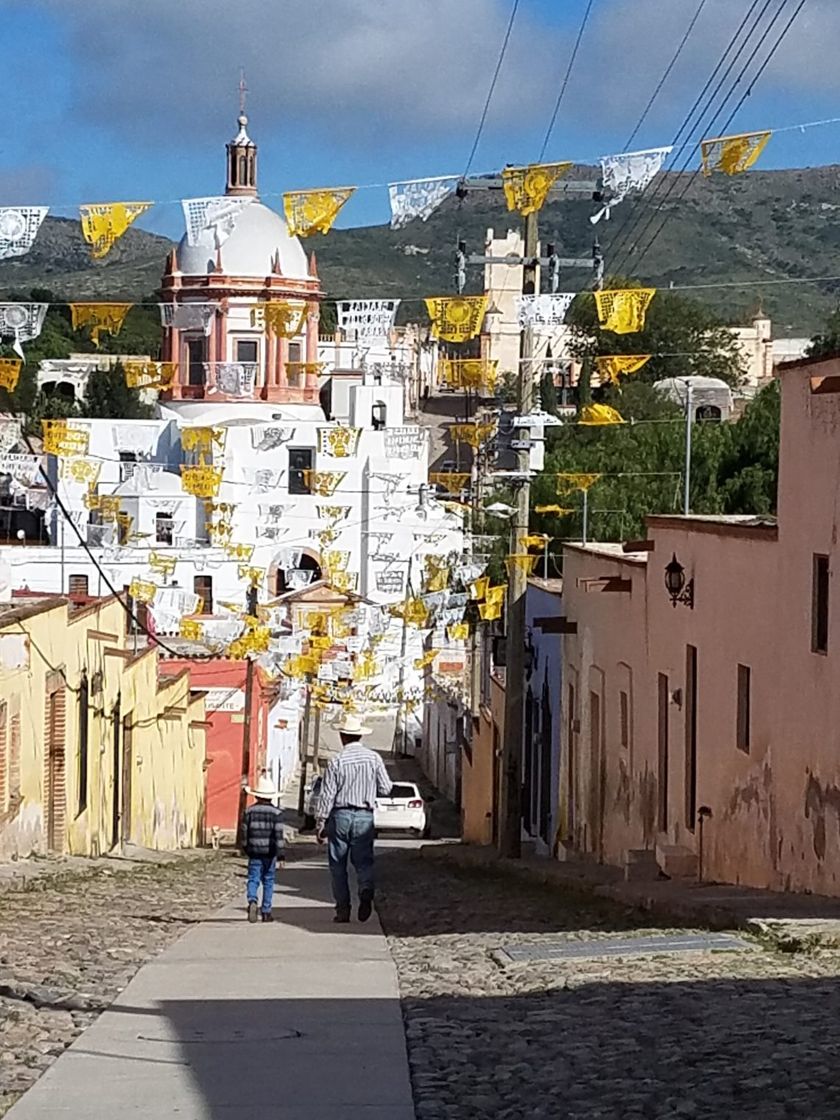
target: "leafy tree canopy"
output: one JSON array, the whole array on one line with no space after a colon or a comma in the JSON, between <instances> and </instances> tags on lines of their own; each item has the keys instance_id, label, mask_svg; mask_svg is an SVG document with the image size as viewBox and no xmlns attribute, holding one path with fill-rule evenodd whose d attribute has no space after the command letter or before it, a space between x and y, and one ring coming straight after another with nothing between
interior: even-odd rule
<instances>
[{"instance_id":1,"label":"leafy tree canopy","mask_svg":"<svg viewBox=\"0 0 840 1120\"><path fill-rule=\"evenodd\" d=\"M806 356L816 358L832 356L840 354L840 305L828 316L823 330L812 337L811 342L806 351Z\"/></svg>"}]
</instances>

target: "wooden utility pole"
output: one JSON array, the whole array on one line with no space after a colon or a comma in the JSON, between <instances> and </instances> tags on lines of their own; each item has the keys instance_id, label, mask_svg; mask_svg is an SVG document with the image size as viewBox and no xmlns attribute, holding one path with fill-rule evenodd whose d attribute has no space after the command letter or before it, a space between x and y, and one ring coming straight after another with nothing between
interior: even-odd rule
<instances>
[{"instance_id":1,"label":"wooden utility pole","mask_svg":"<svg viewBox=\"0 0 840 1120\"><path fill-rule=\"evenodd\" d=\"M521 854L521 816L524 715L524 687L525 607L528 572L516 562L511 562L508 581L505 690L505 717L499 805L499 851L502 856L517 859ZM529 449L519 449L517 472L519 476L515 514L511 529L510 554L523 553L522 538L528 534L530 505ZM527 324L521 334L519 371L517 385L517 410L519 417L529 414L533 408L534 385L533 354L534 347L533 328ZM538 290L538 220L536 212L525 217L525 240L522 295L535 295Z\"/></svg>"},{"instance_id":2,"label":"wooden utility pole","mask_svg":"<svg viewBox=\"0 0 840 1120\"><path fill-rule=\"evenodd\" d=\"M243 720L242 759L242 775L238 819L240 829L244 817L247 801L246 787L250 779L251 757L251 715L254 680L254 658L248 657L246 661L246 673ZM254 584L248 589L246 601L246 614L252 618L256 616L257 610L257 588Z\"/></svg>"}]
</instances>

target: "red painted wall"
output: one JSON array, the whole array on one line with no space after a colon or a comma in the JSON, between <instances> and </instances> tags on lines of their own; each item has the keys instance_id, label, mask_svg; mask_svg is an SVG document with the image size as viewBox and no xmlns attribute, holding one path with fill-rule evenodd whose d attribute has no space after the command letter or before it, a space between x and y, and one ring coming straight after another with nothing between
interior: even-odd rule
<instances>
[{"instance_id":1,"label":"red painted wall","mask_svg":"<svg viewBox=\"0 0 840 1120\"><path fill-rule=\"evenodd\" d=\"M191 676L191 689L206 691L207 718L208 724L206 739L206 809L205 830L208 841L213 827L229 833L236 831L241 787L246 661L181 661L174 659L165 663L174 671L188 665ZM253 784L266 760L266 729L270 698L257 671L255 675L251 712L251 751L249 784ZM234 694L228 706L235 710L214 709L223 692L234 690Z\"/></svg>"}]
</instances>

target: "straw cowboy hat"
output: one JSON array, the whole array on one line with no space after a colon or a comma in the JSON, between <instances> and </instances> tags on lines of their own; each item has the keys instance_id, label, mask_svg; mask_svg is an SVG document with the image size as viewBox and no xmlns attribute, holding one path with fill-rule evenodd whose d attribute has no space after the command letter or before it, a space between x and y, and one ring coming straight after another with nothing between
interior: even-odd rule
<instances>
[{"instance_id":1,"label":"straw cowboy hat","mask_svg":"<svg viewBox=\"0 0 840 1120\"><path fill-rule=\"evenodd\" d=\"M372 729L363 725L358 717L351 713L344 713L341 718L335 725L335 730L346 735L355 735L364 736L372 733Z\"/></svg>"},{"instance_id":2,"label":"straw cowboy hat","mask_svg":"<svg viewBox=\"0 0 840 1120\"><path fill-rule=\"evenodd\" d=\"M278 797L281 792L275 788L270 778L266 775L262 775L254 788L246 786L246 792L251 795L258 798L271 799Z\"/></svg>"}]
</instances>

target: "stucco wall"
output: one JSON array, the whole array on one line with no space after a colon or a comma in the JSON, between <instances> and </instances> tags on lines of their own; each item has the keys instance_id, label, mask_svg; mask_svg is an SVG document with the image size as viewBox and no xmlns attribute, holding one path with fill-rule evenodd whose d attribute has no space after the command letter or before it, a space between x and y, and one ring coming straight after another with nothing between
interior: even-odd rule
<instances>
[{"instance_id":1,"label":"stucco wall","mask_svg":"<svg viewBox=\"0 0 840 1120\"><path fill-rule=\"evenodd\" d=\"M463 838L466 843L485 845L493 843L493 816L497 801L497 791L493 788L498 782L499 769L498 761L494 761L496 743L501 744L504 724L504 689L499 680L493 677L490 684L490 705L481 705L478 717L473 720L470 752L463 753L462 764L461 797Z\"/></svg>"},{"instance_id":2,"label":"stucco wall","mask_svg":"<svg viewBox=\"0 0 840 1120\"><path fill-rule=\"evenodd\" d=\"M20 713L20 796L0 807L0 857L23 856L47 850L97 856L123 841L161 850L197 844L202 837L204 733L198 725L204 718L203 701L190 702L186 676L160 690L157 678L157 654L150 650L133 657L123 655L125 614L118 602L110 599L69 614L65 603L54 600L0 613L0 704L6 703L6 789L10 766L11 716ZM64 692L64 717L57 727L63 767L53 768L55 828L49 844L47 695L57 689ZM80 688L84 673L88 683L87 783L81 787L81 716ZM22 664L12 665L20 649L24 650Z\"/></svg>"},{"instance_id":3,"label":"stucco wall","mask_svg":"<svg viewBox=\"0 0 840 1120\"><path fill-rule=\"evenodd\" d=\"M609 862L621 863L627 850L674 843L702 858L703 878L773 888L840 894L840 760L835 743L840 715L840 638L834 576L837 559L837 494L840 490L840 393L813 394L808 377L834 373L840 362L794 367L782 373L782 430L778 533L772 526L700 518L650 517L647 532L655 546L644 564L616 556L615 549L568 547L565 556L565 614L578 623L578 633L564 638L566 685L575 689L575 707L563 730L569 767L563 775L572 808L565 832L572 846ZM812 652L812 586L815 553L829 557L828 652ZM671 602L664 585L664 567L674 554L694 584L694 608ZM688 647L697 657L696 778L692 786ZM738 665L749 669L749 742L738 744ZM614 575L631 580L632 590L605 594L583 581ZM631 696L630 742L621 746L620 691ZM660 751L659 674L665 682L662 728L667 728L667 776ZM698 810L708 807L701 854ZM600 726L593 736L593 715L600 715Z\"/></svg>"}]
</instances>

